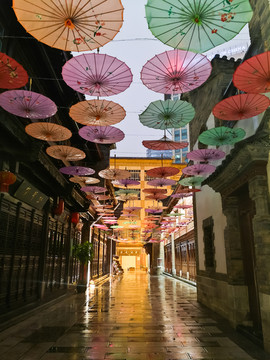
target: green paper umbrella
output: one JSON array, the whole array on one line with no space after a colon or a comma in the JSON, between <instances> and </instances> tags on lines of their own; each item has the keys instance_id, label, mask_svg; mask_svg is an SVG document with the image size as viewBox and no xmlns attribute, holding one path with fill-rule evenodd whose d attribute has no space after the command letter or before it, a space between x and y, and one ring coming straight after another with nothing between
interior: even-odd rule
<instances>
[{"instance_id":1,"label":"green paper umbrella","mask_svg":"<svg viewBox=\"0 0 270 360\"><path fill-rule=\"evenodd\" d=\"M199 141L204 144L209 145L219 146L224 145L231 145L243 139L246 133L243 129L239 128L232 129L227 127L221 126L222 127L218 127L207 130L200 134L198 138Z\"/></svg>"},{"instance_id":2,"label":"green paper umbrella","mask_svg":"<svg viewBox=\"0 0 270 360\"><path fill-rule=\"evenodd\" d=\"M228 41L236 36L240 31L251 19L253 14L252 9L248 0L165 0L148 0L146 7L146 16L149 28L155 37L165 44L169 45L175 49L182 49L202 53Z\"/></svg>"},{"instance_id":3,"label":"green paper umbrella","mask_svg":"<svg viewBox=\"0 0 270 360\"><path fill-rule=\"evenodd\" d=\"M139 190L125 189L121 189L117 191L116 190L115 195L119 196L120 195L138 194L139 192Z\"/></svg>"},{"instance_id":4,"label":"green paper umbrella","mask_svg":"<svg viewBox=\"0 0 270 360\"><path fill-rule=\"evenodd\" d=\"M145 126L152 128L166 130L164 129L178 128L183 127L193 119L195 115L195 111L191 104L187 102L180 100L175 101L169 100L162 101L161 99L157 101L151 102L147 108L143 113L139 115L140 122Z\"/></svg>"},{"instance_id":5,"label":"green paper umbrella","mask_svg":"<svg viewBox=\"0 0 270 360\"><path fill-rule=\"evenodd\" d=\"M205 179L206 178L201 177L197 177L193 176L195 177L188 177L183 179L179 181L179 185L180 184L184 186L200 186L201 184Z\"/></svg>"},{"instance_id":6,"label":"green paper umbrella","mask_svg":"<svg viewBox=\"0 0 270 360\"><path fill-rule=\"evenodd\" d=\"M178 213L170 213L166 215L172 217L176 217L181 216L186 214Z\"/></svg>"}]
</instances>

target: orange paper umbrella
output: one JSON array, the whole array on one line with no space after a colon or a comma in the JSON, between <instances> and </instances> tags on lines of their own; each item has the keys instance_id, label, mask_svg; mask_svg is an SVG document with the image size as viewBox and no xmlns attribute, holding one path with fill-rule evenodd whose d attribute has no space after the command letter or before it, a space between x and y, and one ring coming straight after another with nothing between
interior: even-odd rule
<instances>
[{"instance_id":1,"label":"orange paper umbrella","mask_svg":"<svg viewBox=\"0 0 270 360\"><path fill-rule=\"evenodd\" d=\"M269 106L269 100L266 96L259 94L240 94L233 96L229 97L219 102L213 109L213 114L218 118L224 120L238 120L247 119L257 115L265 111Z\"/></svg>"},{"instance_id":2,"label":"orange paper umbrella","mask_svg":"<svg viewBox=\"0 0 270 360\"><path fill-rule=\"evenodd\" d=\"M172 176L178 174L180 170L174 167L159 167L157 168L153 168L149 170L146 171L146 174L151 177L155 178L160 178Z\"/></svg>"},{"instance_id":3,"label":"orange paper umbrella","mask_svg":"<svg viewBox=\"0 0 270 360\"><path fill-rule=\"evenodd\" d=\"M87 156L86 155L83 151L74 147L62 145L55 145L48 147L46 150L47 154L52 157L60 160L71 161L78 161L83 159Z\"/></svg>"},{"instance_id":4,"label":"orange paper umbrella","mask_svg":"<svg viewBox=\"0 0 270 360\"><path fill-rule=\"evenodd\" d=\"M38 40L50 46L66 51L75 51L75 52L92 50L101 47L113 39L120 29L123 21L123 7L120 0L83 0L77 1L57 0L51 0L47 1L41 0L13 0L13 8L18 20L27 31Z\"/></svg>"},{"instance_id":5,"label":"orange paper umbrella","mask_svg":"<svg viewBox=\"0 0 270 360\"><path fill-rule=\"evenodd\" d=\"M150 188L146 188L142 190L144 193L153 194L163 194L167 193L167 190L166 189Z\"/></svg>"},{"instance_id":6,"label":"orange paper umbrella","mask_svg":"<svg viewBox=\"0 0 270 360\"><path fill-rule=\"evenodd\" d=\"M74 176L70 178L69 177L69 181L74 182L72 183L77 183L81 184L83 183L85 185L96 184L100 182L100 180L96 178L83 176Z\"/></svg>"},{"instance_id":7,"label":"orange paper umbrella","mask_svg":"<svg viewBox=\"0 0 270 360\"><path fill-rule=\"evenodd\" d=\"M15 60L7 55L3 53L0 53L0 88L7 89L16 89L25 86L28 81L28 75L24 68Z\"/></svg>"},{"instance_id":8,"label":"orange paper umbrella","mask_svg":"<svg viewBox=\"0 0 270 360\"><path fill-rule=\"evenodd\" d=\"M69 113L70 117L77 122L84 125L93 125L104 126L113 125L121 121L126 117L126 113L123 107L118 104L111 101L103 100L98 100L94 100L82 101L72 106Z\"/></svg>"},{"instance_id":9,"label":"orange paper umbrella","mask_svg":"<svg viewBox=\"0 0 270 360\"><path fill-rule=\"evenodd\" d=\"M145 197L145 199L160 200L167 198L167 195L158 193L154 193L156 194L152 194L150 195Z\"/></svg>"},{"instance_id":10,"label":"orange paper umbrella","mask_svg":"<svg viewBox=\"0 0 270 360\"><path fill-rule=\"evenodd\" d=\"M120 169L104 169L99 172L99 176L103 178L112 180L125 179L130 177L131 175L131 173L129 171Z\"/></svg>"},{"instance_id":11,"label":"orange paper umbrella","mask_svg":"<svg viewBox=\"0 0 270 360\"><path fill-rule=\"evenodd\" d=\"M26 133L35 138L46 141L61 141L69 139L72 135L71 131L65 127L63 126L52 123L42 122L35 122L37 123L32 123L26 126L25 129Z\"/></svg>"}]
</instances>

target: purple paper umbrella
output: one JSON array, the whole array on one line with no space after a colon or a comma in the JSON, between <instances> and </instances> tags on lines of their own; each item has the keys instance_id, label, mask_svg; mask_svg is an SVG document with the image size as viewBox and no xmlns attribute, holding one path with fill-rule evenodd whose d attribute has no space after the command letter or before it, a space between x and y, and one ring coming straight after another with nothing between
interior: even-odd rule
<instances>
[{"instance_id":1,"label":"purple paper umbrella","mask_svg":"<svg viewBox=\"0 0 270 360\"><path fill-rule=\"evenodd\" d=\"M201 161L206 162L215 160L219 160L225 157L226 156L225 152L222 151L218 149L201 149L197 150L194 150L186 154L187 159L195 161Z\"/></svg>"},{"instance_id":2,"label":"purple paper umbrella","mask_svg":"<svg viewBox=\"0 0 270 360\"><path fill-rule=\"evenodd\" d=\"M64 167L60 168L60 172L64 174L78 176L86 176L91 175L95 173L95 170L91 168L78 166L67 166L69 167Z\"/></svg>"},{"instance_id":3,"label":"purple paper umbrella","mask_svg":"<svg viewBox=\"0 0 270 360\"><path fill-rule=\"evenodd\" d=\"M119 129L115 127L111 126L84 126L79 130L79 134L82 138L91 142L105 144L110 144L115 143L121 141L124 137L125 136L123 132Z\"/></svg>"},{"instance_id":4,"label":"purple paper umbrella","mask_svg":"<svg viewBox=\"0 0 270 360\"><path fill-rule=\"evenodd\" d=\"M106 191L107 189L105 187L93 186L84 186L83 188L82 186L80 190L86 192L101 193Z\"/></svg>"},{"instance_id":5,"label":"purple paper umbrella","mask_svg":"<svg viewBox=\"0 0 270 360\"><path fill-rule=\"evenodd\" d=\"M160 209L154 209L148 208L144 210L148 213L155 214L161 214L163 210L162 209L158 210Z\"/></svg>"},{"instance_id":6,"label":"purple paper umbrella","mask_svg":"<svg viewBox=\"0 0 270 360\"><path fill-rule=\"evenodd\" d=\"M73 89L81 93L93 96L109 96L121 93L129 87L132 81L133 76L129 67L123 62L114 57L105 54L91 53L83 54L72 58L63 66L62 75L65 82Z\"/></svg>"},{"instance_id":7,"label":"purple paper umbrella","mask_svg":"<svg viewBox=\"0 0 270 360\"><path fill-rule=\"evenodd\" d=\"M159 179L155 179L147 182L148 185L159 187L175 185L176 183L176 181L171 179L163 178L157 178Z\"/></svg>"},{"instance_id":8,"label":"purple paper umbrella","mask_svg":"<svg viewBox=\"0 0 270 360\"><path fill-rule=\"evenodd\" d=\"M182 173L186 174L187 175L197 175L210 174L214 172L216 168L215 166L207 164L193 164L195 165L188 166L182 169Z\"/></svg>"},{"instance_id":9,"label":"purple paper umbrella","mask_svg":"<svg viewBox=\"0 0 270 360\"><path fill-rule=\"evenodd\" d=\"M118 180L114 182L113 181L114 186L123 186L128 187L130 185L139 185L140 183L140 182L135 180L129 179L120 179Z\"/></svg>"},{"instance_id":10,"label":"purple paper umbrella","mask_svg":"<svg viewBox=\"0 0 270 360\"><path fill-rule=\"evenodd\" d=\"M44 119L53 116L57 111L57 106L52 100L45 96L41 94L30 91L22 90L12 90L3 92L0 96L0 105L7 111L15 115L26 118L33 119Z\"/></svg>"}]
</instances>

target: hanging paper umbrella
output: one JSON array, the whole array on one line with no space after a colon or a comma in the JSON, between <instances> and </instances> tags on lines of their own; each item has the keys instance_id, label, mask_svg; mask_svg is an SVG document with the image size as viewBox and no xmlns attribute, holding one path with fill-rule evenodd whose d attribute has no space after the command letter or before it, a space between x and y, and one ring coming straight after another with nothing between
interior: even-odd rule
<instances>
[{"instance_id":1,"label":"hanging paper umbrella","mask_svg":"<svg viewBox=\"0 0 270 360\"><path fill-rule=\"evenodd\" d=\"M117 195L121 195L121 194L125 195L130 194L139 194L139 190L127 189L121 189L119 190L118 190L114 193Z\"/></svg>"},{"instance_id":2,"label":"hanging paper umbrella","mask_svg":"<svg viewBox=\"0 0 270 360\"><path fill-rule=\"evenodd\" d=\"M172 150L181 149L187 147L189 143L187 142L178 142L170 140L166 135L159 140L146 140L142 141L143 146L144 146L149 149L158 150Z\"/></svg>"},{"instance_id":3,"label":"hanging paper umbrella","mask_svg":"<svg viewBox=\"0 0 270 360\"><path fill-rule=\"evenodd\" d=\"M199 161L206 162L213 160L219 160L225 157L226 156L225 152L222 151L218 149L197 149L199 150L194 150L186 154L187 159L195 161Z\"/></svg>"},{"instance_id":4,"label":"hanging paper umbrella","mask_svg":"<svg viewBox=\"0 0 270 360\"><path fill-rule=\"evenodd\" d=\"M127 187L132 185L132 186L136 185L140 185L140 181L138 181L130 179L120 179L116 181L114 181L112 182L114 186L123 186Z\"/></svg>"},{"instance_id":5,"label":"hanging paper umbrella","mask_svg":"<svg viewBox=\"0 0 270 360\"><path fill-rule=\"evenodd\" d=\"M86 185L95 184L99 183L100 181L99 179L91 177L78 176L74 176L74 177L69 178L69 181L76 183L82 184L80 183L83 183L86 187Z\"/></svg>"},{"instance_id":6,"label":"hanging paper umbrella","mask_svg":"<svg viewBox=\"0 0 270 360\"><path fill-rule=\"evenodd\" d=\"M190 188L184 188L182 189L177 193L171 195L172 198L182 198L186 197L191 196L196 192L200 192L201 191L200 189Z\"/></svg>"},{"instance_id":7,"label":"hanging paper umbrella","mask_svg":"<svg viewBox=\"0 0 270 360\"><path fill-rule=\"evenodd\" d=\"M67 61L62 70L62 75L65 82L73 89L81 93L93 96L109 96L118 94L126 90L130 85L132 81L132 74L130 68L123 62L114 57L105 54L91 53L84 54L74 57Z\"/></svg>"},{"instance_id":8,"label":"hanging paper umbrella","mask_svg":"<svg viewBox=\"0 0 270 360\"><path fill-rule=\"evenodd\" d=\"M193 208L193 205L185 204L178 204L180 205L175 205L174 208L184 209Z\"/></svg>"},{"instance_id":9,"label":"hanging paper umbrella","mask_svg":"<svg viewBox=\"0 0 270 360\"><path fill-rule=\"evenodd\" d=\"M136 200L138 199L138 195L133 193L131 194L122 194L116 197L116 199L121 201Z\"/></svg>"},{"instance_id":10,"label":"hanging paper umbrella","mask_svg":"<svg viewBox=\"0 0 270 360\"><path fill-rule=\"evenodd\" d=\"M229 144L230 145L234 144L239 141L240 141L244 138L246 133L243 129L239 128L232 129L227 127L218 127L207 130L200 134L198 138L199 142L208 145L220 146Z\"/></svg>"},{"instance_id":11,"label":"hanging paper umbrella","mask_svg":"<svg viewBox=\"0 0 270 360\"><path fill-rule=\"evenodd\" d=\"M230 40L236 36L244 26L249 22L252 17L253 12L248 0L228 0L224 1L216 0L206 0L202 1L190 0L170 0L166 1L158 0L148 0L146 7L146 16L149 28L155 37L165 44L175 48L190 50L201 53L213 48Z\"/></svg>"},{"instance_id":12,"label":"hanging paper umbrella","mask_svg":"<svg viewBox=\"0 0 270 360\"><path fill-rule=\"evenodd\" d=\"M72 135L71 131L65 127L54 123L40 122L36 122L28 125L25 128L26 133L31 136L38 139L46 141L63 141L69 139Z\"/></svg>"},{"instance_id":13,"label":"hanging paper umbrella","mask_svg":"<svg viewBox=\"0 0 270 360\"><path fill-rule=\"evenodd\" d=\"M129 211L137 211L142 209L142 207L138 207L135 206L131 207L125 207L124 210Z\"/></svg>"},{"instance_id":14,"label":"hanging paper umbrella","mask_svg":"<svg viewBox=\"0 0 270 360\"><path fill-rule=\"evenodd\" d=\"M145 126L152 128L166 130L164 129L178 128L182 127L189 123L195 116L195 111L192 105L186 101L178 100L174 101L170 100L156 100L158 101L151 102L144 112L138 116L141 123Z\"/></svg>"},{"instance_id":15,"label":"hanging paper umbrella","mask_svg":"<svg viewBox=\"0 0 270 360\"><path fill-rule=\"evenodd\" d=\"M202 177L198 177L192 176L193 177L188 177L183 179L179 181L179 185L180 184L184 186L200 186L201 184L201 183L206 179Z\"/></svg>"},{"instance_id":16,"label":"hanging paper umbrella","mask_svg":"<svg viewBox=\"0 0 270 360\"><path fill-rule=\"evenodd\" d=\"M172 176L178 174L180 170L174 167L159 167L157 168L153 168L149 170L146 171L146 174L150 177L156 178L154 177L160 178Z\"/></svg>"},{"instance_id":17,"label":"hanging paper umbrella","mask_svg":"<svg viewBox=\"0 0 270 360\"><path fill-rule=\"evenodd\" d=\"M151 186L155 186L159 187L175 185L176 183L176 181L171 179L161 178L157 178L159 179L155 179L147 182L147 184Z\"/></svg>"},{"instance_id":18,"label":"hanging paper umbrella","mask_svg":"<svg viewBox=\"0 0 270 360\"><path fill-rule=\"evenodd\" d=\"M119 129L115 127L111 126L83 126L79 131L79 135L84 139L92 142L104 144L110 144L118 142L124 139L125 134Z\"/></svg>"},{"instance_id":19,"label":"hanging paper umbrella","mask_svg":"<svg viewBox=\"0 0 270 360\"><path fill-rule=\"evenodd\" d=\"M18 20L27 31L38 40L50 46L66 51L74 51L76 52L93 50L103 46L114 38L121 28L123 20L123 7L120 0L101 1L95 0L87 1L89 0L72 1L60 0L56 1L30 0L26 2L23 0L13 0L13 8Z\"/></svg>"},{"instance_id":20,"label":"hanging paper umbrella","mask_svg":"<svg viewBox=\"0 0 270 360\"><path fill-rule=\"evenodd\" d=\"M269 100L266 96L259 94L240 94L233 96L229 97L219 102L213 109L213 115L219 119L226 120L240 120L250 118L259 114L265 111L269 106Z\"/></svg>"},{"instance_id":21,"label":"hanging paper umbrella","mask_svg":"<svg viewBox=\"0 0 270 360\"><path fill-rule=\"evenodd\" d=\"M141 72L141 79L144 85L153 91L164 94L178 94L190 91L202 85L209 77L212 69L211 63L206 56L182 50L170 50L155 56L144 65Z\"/></svg>"},{"instance_id":22,"label":"hanging paper umbrella","mask_svg":"<svg viewBox=\"0 0 270 360\"><path fill-rule=\"evenodd\" d=\"M100 229L105 230L109 230L107 226L100 224L94 224L92 225Z\"/></svg>"},{"instance_id":23,"label":"hanging paper umbrella","mask_svg":"<svg viewBox=\"0 0 270 360\"><path fill-rule=\"evenodd\" d=\"M210 174L214 172L216 168L215 166L207 164L195 164L186 167L182 169L182 173L188 175L199 175Z\"/></svg>"},{"instance_id":24,"label":"hanging paper umbrella","mask_svg":"<svg viewBox=\"0 0 270 360\"><path fill-rule=\"evenodd\" d=\"M128 178L132 175L131 174L128 170L116 169L108 168L110 169L105 169L100 171L99 174L100 177L111 180L116 180L121 179Z\"/></svg>"},{"instance_id":25,"label":"hanging paper umbrella","mask_svg":"<svg viewBox=\"0 0 270 360\"><path fill-rule=\"evenodd\" d=\"M96 186L84 186L83 188L82 186L80 190L86 192L101 193L106 191L108 190L104 187Z\"/></svg>"},{"instance_id":26,"label":"hanging paper umbrella","mask_svg":"<svg viewBox=\"0 0 270 360\"><path fill-rule=\"evenodd\" d=\"M233 76L233 82L235 86L239 89L248 93L265 93L270 92L270 51L268 51L263 53L256 55L246 60L241 64L237 68Z\"/></svg>"},{"instance_id":27,"label":"hanging paper umbrella","mask_svg":"<svg viewBox=\"0 0 270 360\"><path fill-rule=\"evenodd\" d=\"M162 194L158 193L154 193L156 194L149 195L145 197L145 199L160 200L167 198L167 195Z\"/></svg>"},{"instance_id":28,"label":"hanging paper umbrella","mask_svg":"<svg viewBox=\"0 0 270 360\"><path fill-rule=\"evenodd\" d=\"M53 116L57 112L57 108L54 102L49 98L37 93L31 91L21 90L10 90L3 92L0 96L0 105L7 111L15 115L26 118L33 119L42 119L47 118Z\"/></svg>"},{"instance_id":29,"label":"hanging paper umbrella","mask_svg":"<svg viewBox=\"0 0 270 360\"><path fill-rule=\"evenodd\" d=\"M91 168L79 166L66 166L68 167L64 167L60 168L60 172L64 174L78 176L86 176L91 175L95 173L95 170Z\"/></svg>"},{"instance_id":30,"label":"hanging paper umbrella","mask_svg":"<svg viewBox=\"0 0 270 360\"><path fill-rule=\"evenodd\" d=\"M54 158L67 161L78 161L83 159L87 156L86 155L83 151L74 147L62 145L54 145L47 148L46 151L48 155Z\"/></svg>"},{"instance_id":31,"label":"hanging paper umbrella","mask_svg":"<svg viewBox=\"0 0 270 360\"><path fill-rule=\"evenodd\" d=\"M99 201L103 200L107 200L111 198L109 197L111 196L105 195L101 194L103 195L94 195L94 198Z\"/></svg>"},{"instance_id":32,"label":"hanging paper umbrella","mask_svg":"<svg viewBox=\"0 0 270 360\"><path fill-rule=\"evenodd\" d=\"M126 113L123 107L118 104L111 101L94 99L94 100L83 101L76 104L71 107L69 113L70 117L77 122L84 125L104 126L113 125L121 121L126 117Z\"/></svg>"},{"instance_id":33,"label":"hanging paper umbrella","mask_svg":"<svg viewBox=\"0 0 270 360\"><path fill-rule=\"evenodd\" d=\"M0 52L0 88L5 89L16 89L25 86L28 81L28 75L24 68L15 60L4 53Z\"/></svg>"},{"instance_id":34,"label":"hanging paper umbrella","mask_svg":"<svg viewBox=\"0 0 270 360\"><path fill-rule=\"evenodd\" d=\"M144 193L153 194L153 195L156 194L163 194L167 193L167 190L166 189L150 188L146 188L142 190Z\"/></svg>"}]
</instances>

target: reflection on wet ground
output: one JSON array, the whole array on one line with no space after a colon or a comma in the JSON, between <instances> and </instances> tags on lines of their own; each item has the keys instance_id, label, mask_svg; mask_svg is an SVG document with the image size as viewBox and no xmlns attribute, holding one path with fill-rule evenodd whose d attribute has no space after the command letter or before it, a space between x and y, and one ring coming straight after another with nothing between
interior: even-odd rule
<instances>
[{"instance_id":1,"label":"reflection on wet ground","mask_svg":"<svg viewBox=\"0 0 270 360\"><path fill-rule=\"evenodd\" d=\"M270 356L243 337L235 332L219 317L197 303L196 298L196 289L192 286L171 278L163 276L151 276L143 272L132 272L104 284L90 293L71 296L51 307L37 311L26 319L0 333L0 360L88 360L92 359L139 360L182 360L186 359L215 360L269 360Z\"/></svg>"}]
</instances>

